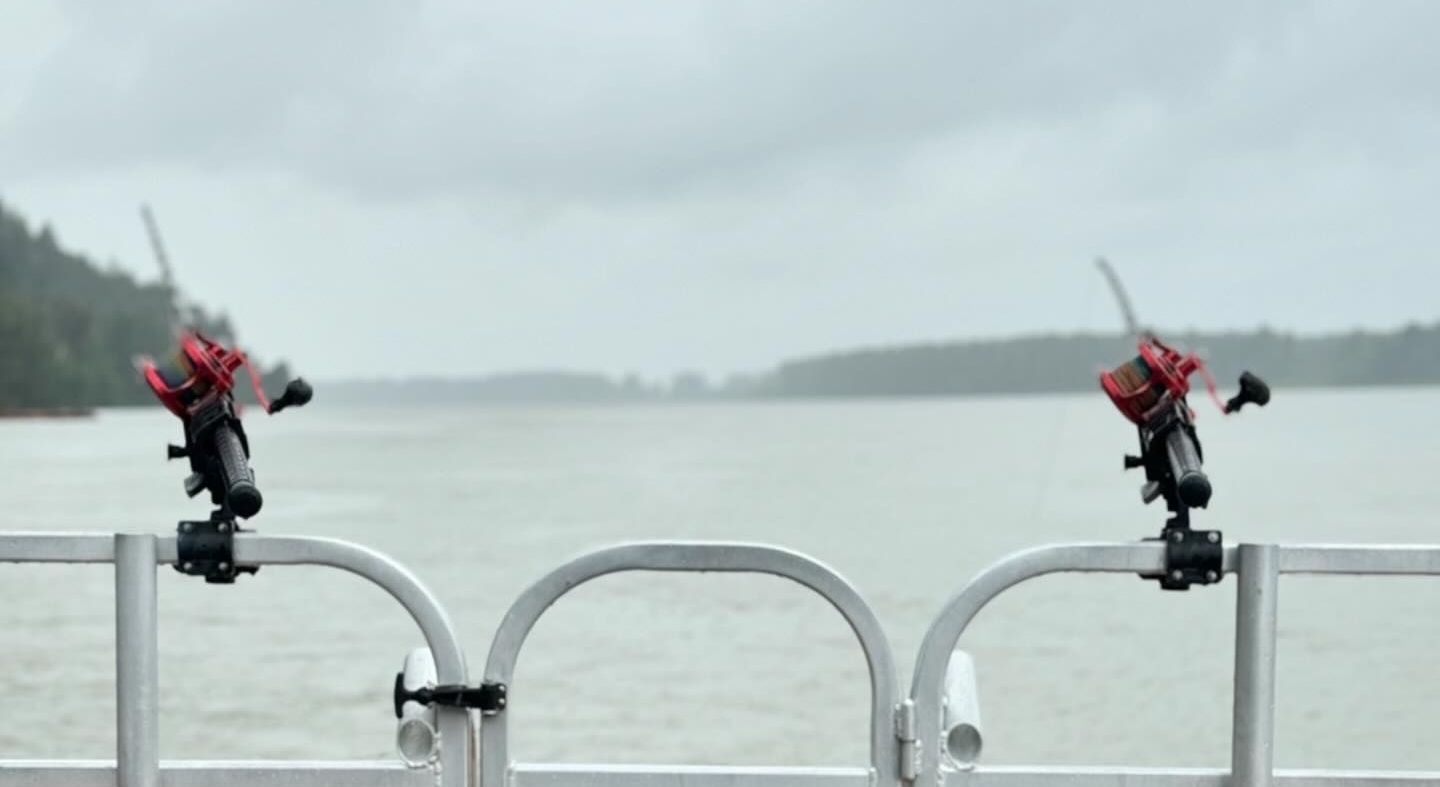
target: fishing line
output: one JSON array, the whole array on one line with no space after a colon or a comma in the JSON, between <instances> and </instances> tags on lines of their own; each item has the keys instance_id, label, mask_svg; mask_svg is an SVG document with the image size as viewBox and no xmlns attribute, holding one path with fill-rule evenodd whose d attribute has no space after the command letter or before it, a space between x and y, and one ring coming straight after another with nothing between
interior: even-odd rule
<instances>
[{"instance_id":1,"label":"fishing line","mask_svg":"<svg viewBox=\"0 0 1440 787\"><path fill-rule=\"evenodd\" d=\"M1058 461L1059 452L1054 450L1043 452L1048 456L1042 466L1036 491L1027 514L1027 519L1034 520L1040 514L1042 505L1047 501L1049 489L1054 480L1055 468ZM1052 446L1060 442L1068 417L1067 406L1055 407L1054 423L1048 432L1052 439ZM1087 283L1084 288L1085 294L1082 302L1088 305L1085 314L1085 320L1082 324L1088 325L1096 310L1095 282L1093 277L1087 277Z\"/></svg>"}]
</instances>

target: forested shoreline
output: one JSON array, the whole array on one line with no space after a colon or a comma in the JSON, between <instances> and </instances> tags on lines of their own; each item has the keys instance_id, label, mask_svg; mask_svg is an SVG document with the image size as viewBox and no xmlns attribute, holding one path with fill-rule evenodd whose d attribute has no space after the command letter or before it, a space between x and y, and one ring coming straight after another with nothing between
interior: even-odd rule
<instances>
[{"instance_id":1,"label":"forested shoreline","mask_svg":"<svg viewBox=\"0 0 1440 787\"><path fill-rule=\"evenodd\" d=\"M0 202L0 410L100 407L147 404L155 401L135 370L134 359L140 355L163 356L174 350L172 323L177 295L161 282L143 282L117 265L100 265L84 255L65 249L49 225L33 228L16 212ZM216 337L232 337L234 332L226 315L186 305L181 316L185 321ZM265 373L267 383L286 378L284 364Z\"/></svg>"},{"instance_id":2,"label":"forested shoreline","mask_svg":"<svg viewBox=\"0 0 1440 787\"><path fill-rule=\"evenodd\" d=\"M1133 343L1119 332L1051 334L1005 339L939 342L843 351L786 361L763 373L714 382L695 372L683 372L663 381L568 370L514 372L479 378L321 381L324 398L337 403L479 403L580 402L613 403L679 400L955 396L1096 391L1096 370L1117 364L1133 353ZM0 411L31 408L99 407L150 404L154 401L134 370L133 359L140 355L161 356L173 349L172 320L178 295L159 281L141 281L115 264L103 265L63 247L50 226L32 227L0 202ZM1162 333L1170 342L1202 351L1222 388L1228 388L1242 369L1252 369L1278 387L1326 387L1440 384L1440 323L1305 337L1275 330ZM184 305L182 319L221 339L234 336L230 321L224 314ZM289 375L283 363L265 371L266 389L278 393ZM249 397L249 386L237 386L237 396Z\"/></svg>"}]
</instances>

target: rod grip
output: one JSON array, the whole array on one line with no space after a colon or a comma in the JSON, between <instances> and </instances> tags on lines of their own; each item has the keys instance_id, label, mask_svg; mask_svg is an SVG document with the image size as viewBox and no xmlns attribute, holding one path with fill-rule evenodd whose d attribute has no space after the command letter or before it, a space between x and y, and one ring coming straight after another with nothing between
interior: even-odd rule
<instances>
[{"instance_id":1,"label":"rod grip","mask_svg":"<svg viewBox=\"0 0 1440 787\"><path fill-rule=\"evenodd\" d=\"M1165 438L1166 453L1180 502L1190 508L1206 508L1212 493L1212 487L1202 468L1200 455L1188 430L1178 425L1168 431Z\"/></svg>"},{"instance_id":2,"label":"rod grip","mask_svg":"<svg viewBox=\"0 0 1440 787\"><path fill-rule=\"evenodd\" d=\"M254 475L240 441L228 424L222 423L215 427L213 435L215 454L221 485L225 492L227 504L232 513L242 518L250 518L259 512L264 500L254 480Z\"/></svg>"}]
</instances>

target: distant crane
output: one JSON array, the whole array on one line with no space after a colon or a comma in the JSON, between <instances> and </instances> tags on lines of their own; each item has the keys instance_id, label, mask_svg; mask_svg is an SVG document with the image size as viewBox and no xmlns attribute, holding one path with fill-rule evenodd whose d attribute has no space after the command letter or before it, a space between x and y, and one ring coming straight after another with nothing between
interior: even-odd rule
<instances>
[{"instance_id":1,"label":"distant crane","mask_svg":"<svg viewBox=\"0 0 1440 787\"><path fill-rule=\"evenodd\" d=\"M220 325L208 325L201 310L197 307L189 307L185 305L174 275L172 266L153 212L148 204L142 203L139 210L161 275L162 285L168 291L170 298L169 324L172 335L177 336L191 330L199 330L234 347L238 342L238 332L231 326L226 330L222 330Z\"/></svg>"},{"instance_id":2,"label":"distant crane","mask_svg":"<svg viewBox=\"0 0 1440 787\"><path fill-rule=\"evenodd\" d=\"M156 220L148 204L142 204L140 210L152 250L160 269L162 282L170 297L170 325L172 333L177 333L184 328L182 319L183 311L180 302L180 294Z\"/></svg>"}]
</instances>

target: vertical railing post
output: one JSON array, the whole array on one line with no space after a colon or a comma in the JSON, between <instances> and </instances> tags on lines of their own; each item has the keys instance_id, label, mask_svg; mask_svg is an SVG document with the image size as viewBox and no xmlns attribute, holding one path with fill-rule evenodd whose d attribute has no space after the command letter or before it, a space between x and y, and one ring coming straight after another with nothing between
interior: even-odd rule
<instances>
[{"instance_id":1,"label":"vertical railing post","mask_svg":"<svg viewBox=\"0 0 1440 787\"><path fill-rule=\"evenodd\" d=\"M1232 742L1232 772L1231 787L1270 787L1273 779L1274 710L1276 693L1276 649L1279 546L1242 544L1238 548L1238 558Z\"/></svg>"},{"instance_id":2,"label":"vertical railing post","mask_svg":"<svg viewBox=\"0 0 1440 787\"><path fill-rule=\"evenodd\" d=\"M157 567L156 536L148 534L117 534L115 538L116 642L117 752L117 787L159 787L158 698L158 636Z\"/></svg>"}]
</instances>

